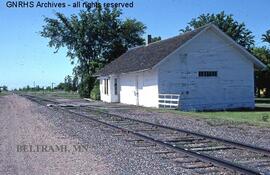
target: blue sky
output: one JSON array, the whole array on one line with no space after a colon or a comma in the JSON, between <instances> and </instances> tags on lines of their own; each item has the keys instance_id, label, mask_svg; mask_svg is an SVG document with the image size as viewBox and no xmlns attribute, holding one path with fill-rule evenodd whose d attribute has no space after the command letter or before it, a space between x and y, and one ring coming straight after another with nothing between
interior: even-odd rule
<instances>
[{"instance_id":1,"label":"blue sky","mask_svg":"<svg viewBox=\"0 0 270 175\"><path fill-rule=\"evenodd\" d=\"M39 32L42 28L44 16L49 17L53 17L55 12L59 11L67 15L78 12L78 9L68 7L63 9L41 8L6 8L6 0L0 1L0 37L1 41L0 46L0 85L6 84L10 88L16 88L28 85L33 86L34 80L36 85L47 86L53 82L57 84L63 80L65 76L72 73L72 66L66 56L65 49L61 49L57 54L54 54L54 49L47 46L48 40L40 37ZM146 34L151 34L154 36L160 36L164 39L178 34L180 29L185 27L188 22L193 18L198 16L203 13L217 13L224 10L228 14L233 14L235 19L246 24L247 28L251 30L255 36L257 45L263 45L260 39L262 34L270 28L269 0L191 0L134 0L134 9L123 9L123 18L135 18L144 23L147 27ZM77 1L69 0L56 1L53 2L65 2L70 3ZM118 0L118 2L131 2L131 0ZM42 0L40 2L48 2ZM107 2L115 2L113 0Z\"/></svg>"}]
</instances>

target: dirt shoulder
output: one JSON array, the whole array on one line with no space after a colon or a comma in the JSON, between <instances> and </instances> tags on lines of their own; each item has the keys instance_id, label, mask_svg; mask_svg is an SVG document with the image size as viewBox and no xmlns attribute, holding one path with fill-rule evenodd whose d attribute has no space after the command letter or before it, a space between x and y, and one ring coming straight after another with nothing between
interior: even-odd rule
<instances>
[{"instance_id":1,"label":"dirt shoulder","mask_svg":"<svg viewBox=\"0 0 270 175\"><path fill-rule=\"evenodd\" d=\"M43 174L81 174L85 173L90 174L109 174L105 164L101 161L99 157L90 151L80 152L73 151L73 145L80 145L80 142L75 138L67 137L63 134L56 132L55 128L56 127L49 122L36 110L37 106L30 102L22 98L15 95L8 95L0 98L0 167L0 174L26 174L30 175ZM67 146L72 152L65 152L65 149L57 150L55 146ZM46 150L38 150L38 145L43 145L48 146ZM31 151L29 145L33 146ZM55 148L53 153L53 150L48 148ZM22 145L28 145L25 147Z\"/></svg>"}]
</instances>

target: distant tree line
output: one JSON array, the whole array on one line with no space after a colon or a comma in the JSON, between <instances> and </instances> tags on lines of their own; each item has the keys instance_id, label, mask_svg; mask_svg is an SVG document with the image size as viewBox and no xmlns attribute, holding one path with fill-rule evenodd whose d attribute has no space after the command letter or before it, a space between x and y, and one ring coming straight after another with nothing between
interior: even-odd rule
<instances>
[{"instance_id":1,"label":"distant tree line","mask_svg":"<svg viewBox=\"0 0 270 175\"><path fill-rule=\"evenodd\" d=\"M64 82L59 83L58 85L54 87L50 86L45 87L41 87L38 85L34 87L31 87L28 85L25 87L17 89L14 90L18 91L16 90L23 91L50 91L57 90L71 92L71 91L76 92L78 89L78 82L76 77L73 78L73 77L69 75L64 78Z\"/></svg>"},{"instance_id":2,"label":"distant tree line","mask_svg":"<svg viewBox=\"0 0 270 175\"><path fill-rule=\"evenodd\" d=\"M50 86L45 87L41 87L38 85L34 87L30 87L29 85L26 86L22 88L16 89L13 90L18 91L25 91L25 92L29 91L33 92L38 91L51 91L52 89L52 87Z\"/></svg>"},{"instance_id":3,"label":"distant tree line","mask_svg":"<svg viewBox=\"0 0 270 175\"><path fill-rule=\"evenodd\" d=\"M5 85L1 86L0 87L0 93L3 91L8 91L8 87Z\"/></svg>"},{"instance_id":4,"label":"distant tree line","mask_svg":"<svg viewBox=\"0 0 270 175\"><path fill-rule=\"evenodd\" d=\"M59 90L63 90L69 92L74 91L74 92L78 90L78 78L76 77L73 78L69 75L64 78L64 82L58 84L54 89Z\"/></svg>"},{"instance_id":5,"label":"distant tree line","mask_svg":"<svg viewBox=\"0 0 270 175\"><path fill-rule=\"evenodd\" d=\"M71 61L74 66L73 72L73 76L66 76L64 82L57 85L56 89L68 91L78 91L82 97L87 97L92 96L99 97L99 84L93 75L101 68L121 55L130 48L145 44L144 35L146 27L143 23L134 19L127 19L123 20L121 17L122 13L119 9L96 7L98 8L80 11L78 15L74 14L68 17L60 13L56 13L56 18L44 18L45 24L41 32L41 36L49 39L49 46L55 48L55 53L62 47L67 48L67 56ZM255 46L254 37L251 31L247 29L244 23L240 23L234 19L232 14L227 15L223 11L217 14L203 14L198 17L191 20L185 28L180 30L181 33L193 30L209 23L215 24L239 44L246 48L249 52L255 55L259 59L270 67L270 52L268 46L258 47ZM256 71L255 75L256 81L256 91L258 96L260 96L260 91L264 92L263 96L270 97L270 74L268 69L263 71ZM261 36L263 42L270 44L270 30ZM161 40L161 37L155 37L151 39L154 42Z\"/></svg>"}]
</instances>

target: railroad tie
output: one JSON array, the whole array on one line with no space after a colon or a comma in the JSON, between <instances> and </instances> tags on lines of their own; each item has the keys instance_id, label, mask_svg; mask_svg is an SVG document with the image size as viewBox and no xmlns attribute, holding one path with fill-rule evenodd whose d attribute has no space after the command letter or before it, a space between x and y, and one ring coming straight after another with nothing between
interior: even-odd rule
<instances>
[{"instance_id":1,"label":"railroad tie","mask_svg":"<svg viewBox=\"0 0 270 175\"><path fill-rule=\"evenodd\" d=\"M208 163L205 163L200 161L198 162L184 163L180 166L187 169L193 169L202 168L213 167L213 165Z\"/></svg>"}]
</instances>

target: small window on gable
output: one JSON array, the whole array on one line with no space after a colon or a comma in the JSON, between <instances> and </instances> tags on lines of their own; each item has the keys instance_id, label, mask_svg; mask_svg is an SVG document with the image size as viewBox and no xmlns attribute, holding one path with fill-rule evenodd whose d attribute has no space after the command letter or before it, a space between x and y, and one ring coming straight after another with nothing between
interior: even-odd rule
<instances>
[{"instance_id":1,"label":"small window on gable","mask_svg":"<svg viewBox=\"0 0 270 175\"><path fill-rule=\"evenodd\" d=\"M218 72L216 71L199 71L198 74L199 77L217 77L218 76Z\"/></svg>"}]
</instances>

